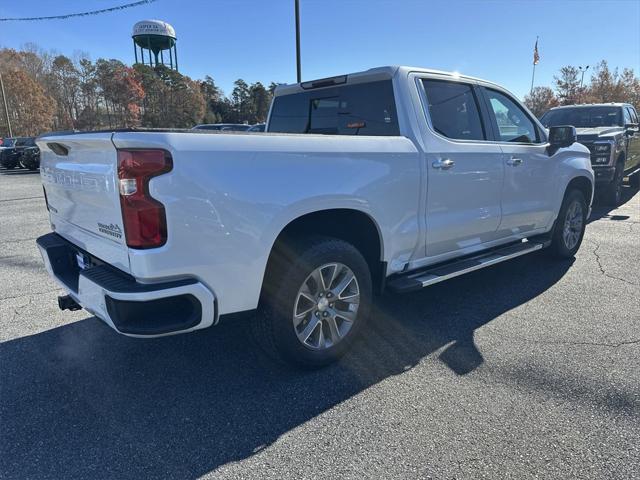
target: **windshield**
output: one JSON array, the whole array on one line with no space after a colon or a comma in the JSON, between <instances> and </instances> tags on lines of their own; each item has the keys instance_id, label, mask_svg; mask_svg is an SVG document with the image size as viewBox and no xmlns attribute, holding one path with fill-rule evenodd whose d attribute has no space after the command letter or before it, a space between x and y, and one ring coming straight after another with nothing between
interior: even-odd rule
<instances>
[{"instance_id":1,"label":"windshield","mask_svg":"<svg viewBox=\"0 0 640 480\"><path fill-rule=\"evenodd\" d=\"M571 125L577 128L599 127L622 126L621 108L617 107L576 107L574 108L563 108L549 111L542 116L541 123L546 127L562 125Z\"/></svg>"}]
</instances>

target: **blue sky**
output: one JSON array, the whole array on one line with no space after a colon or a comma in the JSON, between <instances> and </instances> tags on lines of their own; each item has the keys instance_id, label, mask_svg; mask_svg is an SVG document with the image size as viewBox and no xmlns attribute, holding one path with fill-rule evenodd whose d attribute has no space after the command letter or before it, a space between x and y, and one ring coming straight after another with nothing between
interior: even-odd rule
<instances>
[{"instance_id":1,"label":"blue sky","mask_svg":"<svg viewBox=\"0 0 640 480\"><path fill-rule=\"evenodd\" d=\"M498 82L520 96L528 92L531 80L532 53L536 35L540 35L539 46L541 60L536 72L536 85L551 85L553 75L564 65L592 65L605 58L612 67L630 67L640 74L640 0L602 1L554 0L526 1L310 0L301 0L302 56L303 80L335 75L387 64L402 64L456 71ZM177 33L180 71L196 79L208 74L229 94L234 80L290 83L295 81L295 54L293 14L293 0L159 0L149 5L96 16L41 22L0 22L0 46L19 48L27 42L34 42L43 48L70 55L77 51L84 51L94 60L100 57L116 58L133 63L131 28L137 20L156 18L172 23ZM2 0L0 4L0 18L70 13L114 6L132 0L28 0L14 1Z\"/></svg>"}]
</instances>

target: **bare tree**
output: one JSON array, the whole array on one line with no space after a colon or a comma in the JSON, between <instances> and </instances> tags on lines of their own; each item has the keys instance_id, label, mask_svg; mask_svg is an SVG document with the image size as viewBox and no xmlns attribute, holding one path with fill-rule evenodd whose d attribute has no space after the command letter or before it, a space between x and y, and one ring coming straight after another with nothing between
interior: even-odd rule
<instances>
[{"instance_id":1,"label":"bare tree","mask_svg":"<svg viewBox=\"0 0 640 480\"><path fill-rule=\"evenodd\" d=\"M537 117L541 117L549 109L559 105L559 102L551 88L540 86L534 88L529 95L524 96L524 103Z\"/></svg>"},{"instance_id":2,"label":"bare tree","mask_svg":"<svg viewBox=\"0 0 640 480\"><path fill-rule=\"evenodd\" d=\"M558 76L554 76L554 82L556 89L556 95L561 105L566 105L578 103L580 91L580 87L579 70L573 66L565 66L561 68Z\"/></svg>"}]
</instances>

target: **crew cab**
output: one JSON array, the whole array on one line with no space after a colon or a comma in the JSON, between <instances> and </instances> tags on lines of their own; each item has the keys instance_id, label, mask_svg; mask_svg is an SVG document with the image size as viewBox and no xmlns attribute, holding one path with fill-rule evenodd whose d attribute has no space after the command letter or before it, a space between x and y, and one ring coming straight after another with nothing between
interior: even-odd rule
<instances>
[{"instance_id":1,"label":"crew cab","mask_svg":"<svg viewBox=\"0 0 640 480\"><path fill-rule=\"evenodd\" d=\"M546 127L557 125L572 125L576 127L578 141L587 147L591 153L591 160L595 175L596 190L604 195L604 201L617 207L621 200L623 177L628 176L632 186L640 188L640 140L639 117L633 105L622 103L608 103L606 104L594 104L572 105L552 108L541 117L542 124Z\"/></svg>"},{"instance_id":2,"label":"crew cab","mask_svg":"<svg viewBox=\"0 0 640 480\"><path fill-rule=\"evenodd\" d=\"M195 331L250 312L256 338L271 354L297 365L320 366L338 359L366 327L374 294L384 291L408 292L545 248L559 258L573 257L581 243L592 200L594 179L589 150L576 142L573 126L554 126L548 132L510 92L493 83L462 75L410 67L383 67L352 74L277 87L264 133L239 132L122 130L41 136L37 141L42 154L41 173L53 232L37 239L47 269L69 294L58 299L61 308L85 308L125 336L150 337Z\"/></svg>"}]
</instances>

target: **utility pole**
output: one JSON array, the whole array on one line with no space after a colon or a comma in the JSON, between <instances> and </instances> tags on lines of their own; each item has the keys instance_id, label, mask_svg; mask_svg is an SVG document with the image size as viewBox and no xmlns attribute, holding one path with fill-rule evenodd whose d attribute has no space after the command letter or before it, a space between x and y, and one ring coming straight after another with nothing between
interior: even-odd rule
<instances>
[{"instance_id":1,"label":"utility pole","mask_svg":"<svg viewBox=\"0 0 640 480\"><path fill-rule=\"evenodd\" d=\"M296 40L296 54L297 76L297 83L301 83L301 69L300 46L300 30L299 7L299 0L295 0L295 18Z\"/></svg>"},{"instance_id":2,"label":"utility pole","mask_svg":"<svg viewBox=\"0 0 640 480\"><path fill-rule=\"evenodd\" d=\"M583 81L585 72L589 69L589 65L588 65L585 67L579 66L578 68L581 73L580 91L579 93L580 97L580 101L582 101L583 89Z\"/></svg>"},{"instance_id":3,"label":"utility pole","mask_svg":"<svg viewBox=\"0 0 640 480\"><path fill-rule=\"evenodd\" d=\"M4 85L2 77L2 75L0 72L0 89L2 93L5 113L8 127L9 135L9 137L13 137L11 124L8 109L5 91Z\"/></svg>"}]
</instances>

